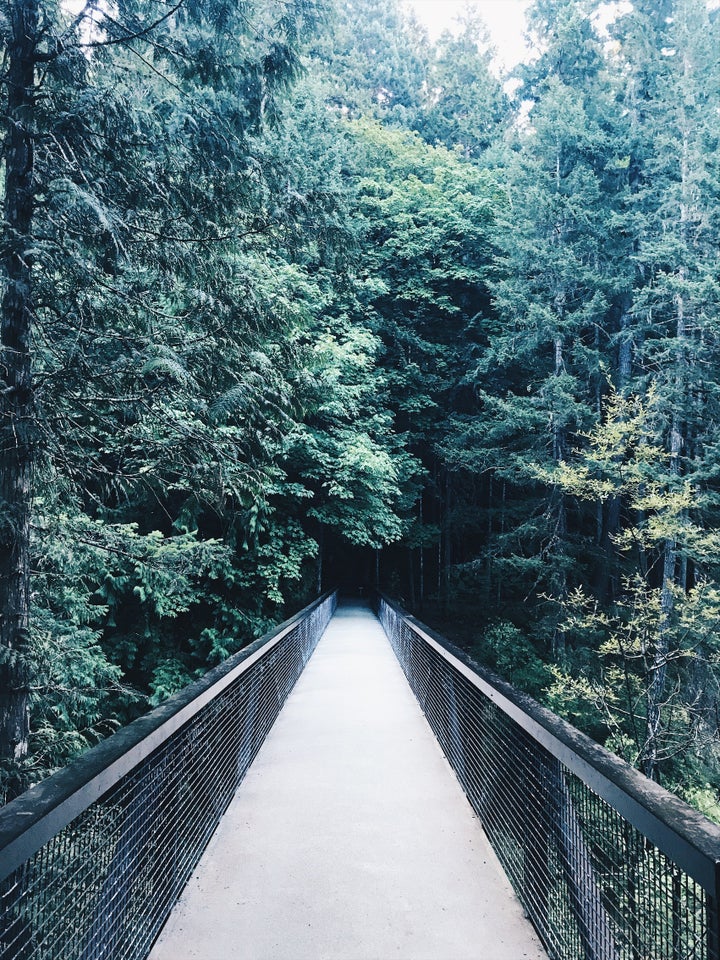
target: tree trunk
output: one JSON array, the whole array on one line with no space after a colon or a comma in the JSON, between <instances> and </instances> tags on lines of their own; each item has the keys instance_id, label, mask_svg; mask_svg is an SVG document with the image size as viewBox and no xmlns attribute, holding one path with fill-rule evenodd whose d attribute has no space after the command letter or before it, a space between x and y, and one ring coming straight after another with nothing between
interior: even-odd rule
<instances>
[{"instance_id":1,"label":"tree trunk","mask_svg":"<svg viewBox=\"0 0 720 960\"><path fill-rule=\"evenodd\" d=\"M621 299L620 310L620 337L618 351L618 391L625 396L630 384L632 371L633 340L630 325L630 310L632 303L632 298L628 294Z\"/></svg>"},{"instance_id":2,"label":"tree trunk","mask_svg":"<svg viewBox=\"0 0 720 960\"><path fill-rule=\"evenodd\" d=\"M443 543L442 530L438 536L437 553L437 595L439 601L442 594L442 551Z\"/></svg>"},{"instance_id":3,"label":"tree trunk","mask_svg":"<svg viewBox=\"0 0 720 960\"><path fill-rule=\"evenodd\" d=\"M553 577L555 598L560 605L567 599L567 579L562 556L567 540L567 518L566 499L562 490L557 486L552 493L557 504L553 547L555 570ZM553 459L557 465L564 460L566 439L565 431L556 418L553 425ZM553 656L556 661L563 661L566 652L565 633L562 624L559 619L554 628L552 642ZM565 370L562 338L558 336L554 340L555 358L555 376L559 377Z\"/></svg>"},{"instance_id":4,"label":"tree trunk","mask_svg":"<svg viewBox=\"0 0 720 960\"><path fill-rule=\"evenodd\" d=\"M416 606L415 568L414 559L414 550L410 545L407 550L408 568L408 594L410 609L414 610Z\"/></svg>"},{"instance_id":5,"label":"tree trunk","mask_svg":"<svg viewBox=\"0 0 720 960\"><path fill-rule=\"evenodd\" d=\"M502 485L501 500L499 529L500 537L500 550L504 549L503 539L504 540L506 520L506 481L503 480ZM501 574L497 578L497 603L500 604L502 600L502 592L503 578Z\"/></svg>"},{"instance_id":6,"label":"tree trunk","mask_svg":"<svg viewBox=\"0 0 720 960\"><path fill-rule=\"evenodd\" d=\"M620 586L617 565L618 552L613 540L620 531L621 522L622 500L621 496L611 496L603 509L603 523L599 544L603 558L598 565L595 581L595 596L603 603L613 602L619 594ZM620 337L618 350L617 387L619 395L626 396L630 387L632 371L633 341L630 324L631 323L630 310L633 302L629 294L621 298L619 305L619 325ZM620 463L622 457L616 457L615 462Z\"/></svg>"},{"instance_id":7,"label":"tree trunk","mask_svg":"<svg viewBox=\"0 0 720 960\"><path fill-rule=\"evenodd\" d=\"M322 593L323 581L323 563L324 541L324 528L321 523L319 528L318 537L318 554L317 577L317 594L319 597Z\"/></svg>"},{"instance_id":8,"label":"tree trunk","mask_svg":"<svg viewBox=\"0 0 720 960\"><path fill-rule=\"evenodd\" d=\"M488 484L487 535L486 555L487 559L487 584L485 592L485 598L489 603L492 593L493 563L493 546L492 542L493 534L493 499L494 493L493 474L492 470L489 475Z\"/></svg>"},{"instance_id":9,"label":"tree trunk","mask_svg":"<svg viewBox=\"0 0 720 960\"><path fill-rule=\"evenodd\" d=\"M675 582L675 573L677 554L677 546L675 540L667 540L664 547L663 570L663 583L661 593L661 612L657 640L653 654L653 661L647 694L647 702L646 741L643 760L643 771L647 777L654 780L658 779L659 747L662 719L662 704L665 691L667 675L667 658L669 650L669 622L674 603L672 588Z\"/></svg>"},{"instance_id":10,"label":"tree trunk","mask_svg":"<svg viewBox=\"0 0 720 960\"><path fill-rule=\"evenodd\" d=\"M452 503L452 484L450 472L446 470L445 475L445 511L442 525L445 543L443 577L443 608L447 611L449 603L450 593L451 567L453 561L452 544L452 526L451 515L453 506Z\"/></svg>"},{"instance_id":11,"label":"tree trunk","mask_svg":"<svg viewBox=\"0 0 720 960\"><path fill-rule=\"evenodd\" d=\"M664 544L663 569L660 620L647 696L647 724L643 768L647 777L657 780L658 770L659 738L661 733L662 713L662 704L665 692L667 672L667 661L670 645L669 631L674 602L673 589L677 582L678 545L675 539L669 537ZM680 294L676 299L678 356L676 374L676 387L679 393L683 386L684 374L684 355L686 328L683 298ZM670 434L670 472L675 478L680 476L680 454L684 443L681 423L676 413L673 418Z\"/></svg>"},{"instance_id":12,"label":"tree trunk","mask_svg":"<svg viewBox=\"0 0 720 960\"><path fill-rule=\"evenodd\" d=\"M30 250L34 211L34 155L35 60L39 26L38 0L25 0L12 6L12 31L8 51L6 136L5 141L6 173L4 203L4 232L0 259L5 287L1 307L0 363L0 567L0 761L20 761L27 755L29 732L29 545L33 463L32 423L33 415L30 344L33 310ZM19 781L12 786L13 793L21 787Z\"/></svg>"},{"instance_id":13,"label":"tree trunk","mask_svg":"<svg viewBox=\"0 0 720 960\"><path fill-rule=\"evenodd\" d=\"M425 581L423 533L424 518L423 517L423 499L421 494L419 502L419 523L420 535L419 558L419 595L420 609L423 609L425 594Z\"/></svg>"}]
</instances>

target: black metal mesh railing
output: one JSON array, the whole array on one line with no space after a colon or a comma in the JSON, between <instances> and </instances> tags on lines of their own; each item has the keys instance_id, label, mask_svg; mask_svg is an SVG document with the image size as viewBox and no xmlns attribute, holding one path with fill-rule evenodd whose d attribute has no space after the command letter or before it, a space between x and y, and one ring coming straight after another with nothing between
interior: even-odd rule
<instances>
[{"instance_id":1,"label":"black metal mesh railing","mask_svg":"<svg viewBox=\"0 0 720 960\"><path fill-rule=\"evenodd\" d=\"M385 599L379 598L379 616L411 686L517 894L552 960L719 960L717 907L720 828L560 719L468 660L466 656Z\"/></svg>"},{"instance_id":2,"label":"black metal mesh railing","mask_svg":"<svg viewBox=\"0 0 720 960\"><path fill-rule=\"evenodd\" d=\"M125 728L72 765L0 810L0 960L127 960L145 958L170 911L332 615L337 597L327 594L270 635L240 653L148 715Z\"/></svg>"}]
</instances>

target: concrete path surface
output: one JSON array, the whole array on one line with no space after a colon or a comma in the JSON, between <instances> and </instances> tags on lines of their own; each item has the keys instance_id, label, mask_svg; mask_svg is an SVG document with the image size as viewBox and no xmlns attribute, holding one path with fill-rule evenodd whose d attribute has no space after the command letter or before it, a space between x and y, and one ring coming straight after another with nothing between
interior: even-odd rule
<instances>
[{"instance_id":1,"label":"concrete path surface","mask_svg":"<svg viewBox=\"0 0 720 960\"><path fill-rule=\"evenodd\" d=\"M149 960L508 960L548 960L510 888L474 814L421 713L378 621L366 607L340 606L245 779L155 947Z\"/></svg>"}]
</instances>

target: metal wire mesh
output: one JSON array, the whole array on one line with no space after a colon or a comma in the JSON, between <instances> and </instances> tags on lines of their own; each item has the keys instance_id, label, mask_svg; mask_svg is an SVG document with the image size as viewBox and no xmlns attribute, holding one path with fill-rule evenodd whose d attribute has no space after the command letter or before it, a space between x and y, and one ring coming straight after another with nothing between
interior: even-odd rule
<instances>
[{"instance_id":1,"label":"metal wire mesh","mask_svg":"<svg viewBox=\"0 0 720 960\"><path fill-rule=\"evenodd\" d=\"M335 607L335 595L310 608L278 642L273 636L260 650L268 649L243 669L185 723L49 840L0 882L0 960L139 960L146 957L156 937L327 624Z\"/></svg>"},{"instance_id":2,"label":"metal wire mesh","mask_svg":"<svg viewBox=\"0 0 720 960\"><path fill-rule=\"evenodd\" d=\"M552 960L717 960L716 879L708 890L562 762L532 734L533 722L523 723L506 712L487 684L473 683L472 670L456 668L457 657L426 638L399 610L381 598L378 613L408 680L440 744L467 795L517 895ZM716 862L717 847L707 853L711 869Z\"/></svg>"}]
</instances>

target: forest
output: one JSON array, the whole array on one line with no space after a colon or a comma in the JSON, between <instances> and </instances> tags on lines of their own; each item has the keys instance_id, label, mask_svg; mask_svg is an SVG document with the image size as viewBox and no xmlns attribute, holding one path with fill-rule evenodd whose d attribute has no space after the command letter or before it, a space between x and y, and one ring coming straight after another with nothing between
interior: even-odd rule
<instances>
[{"instance_id":1,"label":"forest","mask_svg":"<svg viewBox=\"0 0 720 960\"><path fill-rule=\"evenodd\" d=\"M385 591L469 650L473 656L717 820L720 815L720 14L707 0L533 0L527 13L528 57L509 75L498 75L488 32L472 10L435 42L396 0L1 0L3 103L0 391L0 795L8 799L238 650L328 587Z\"/></svg>"}]
</instances>

